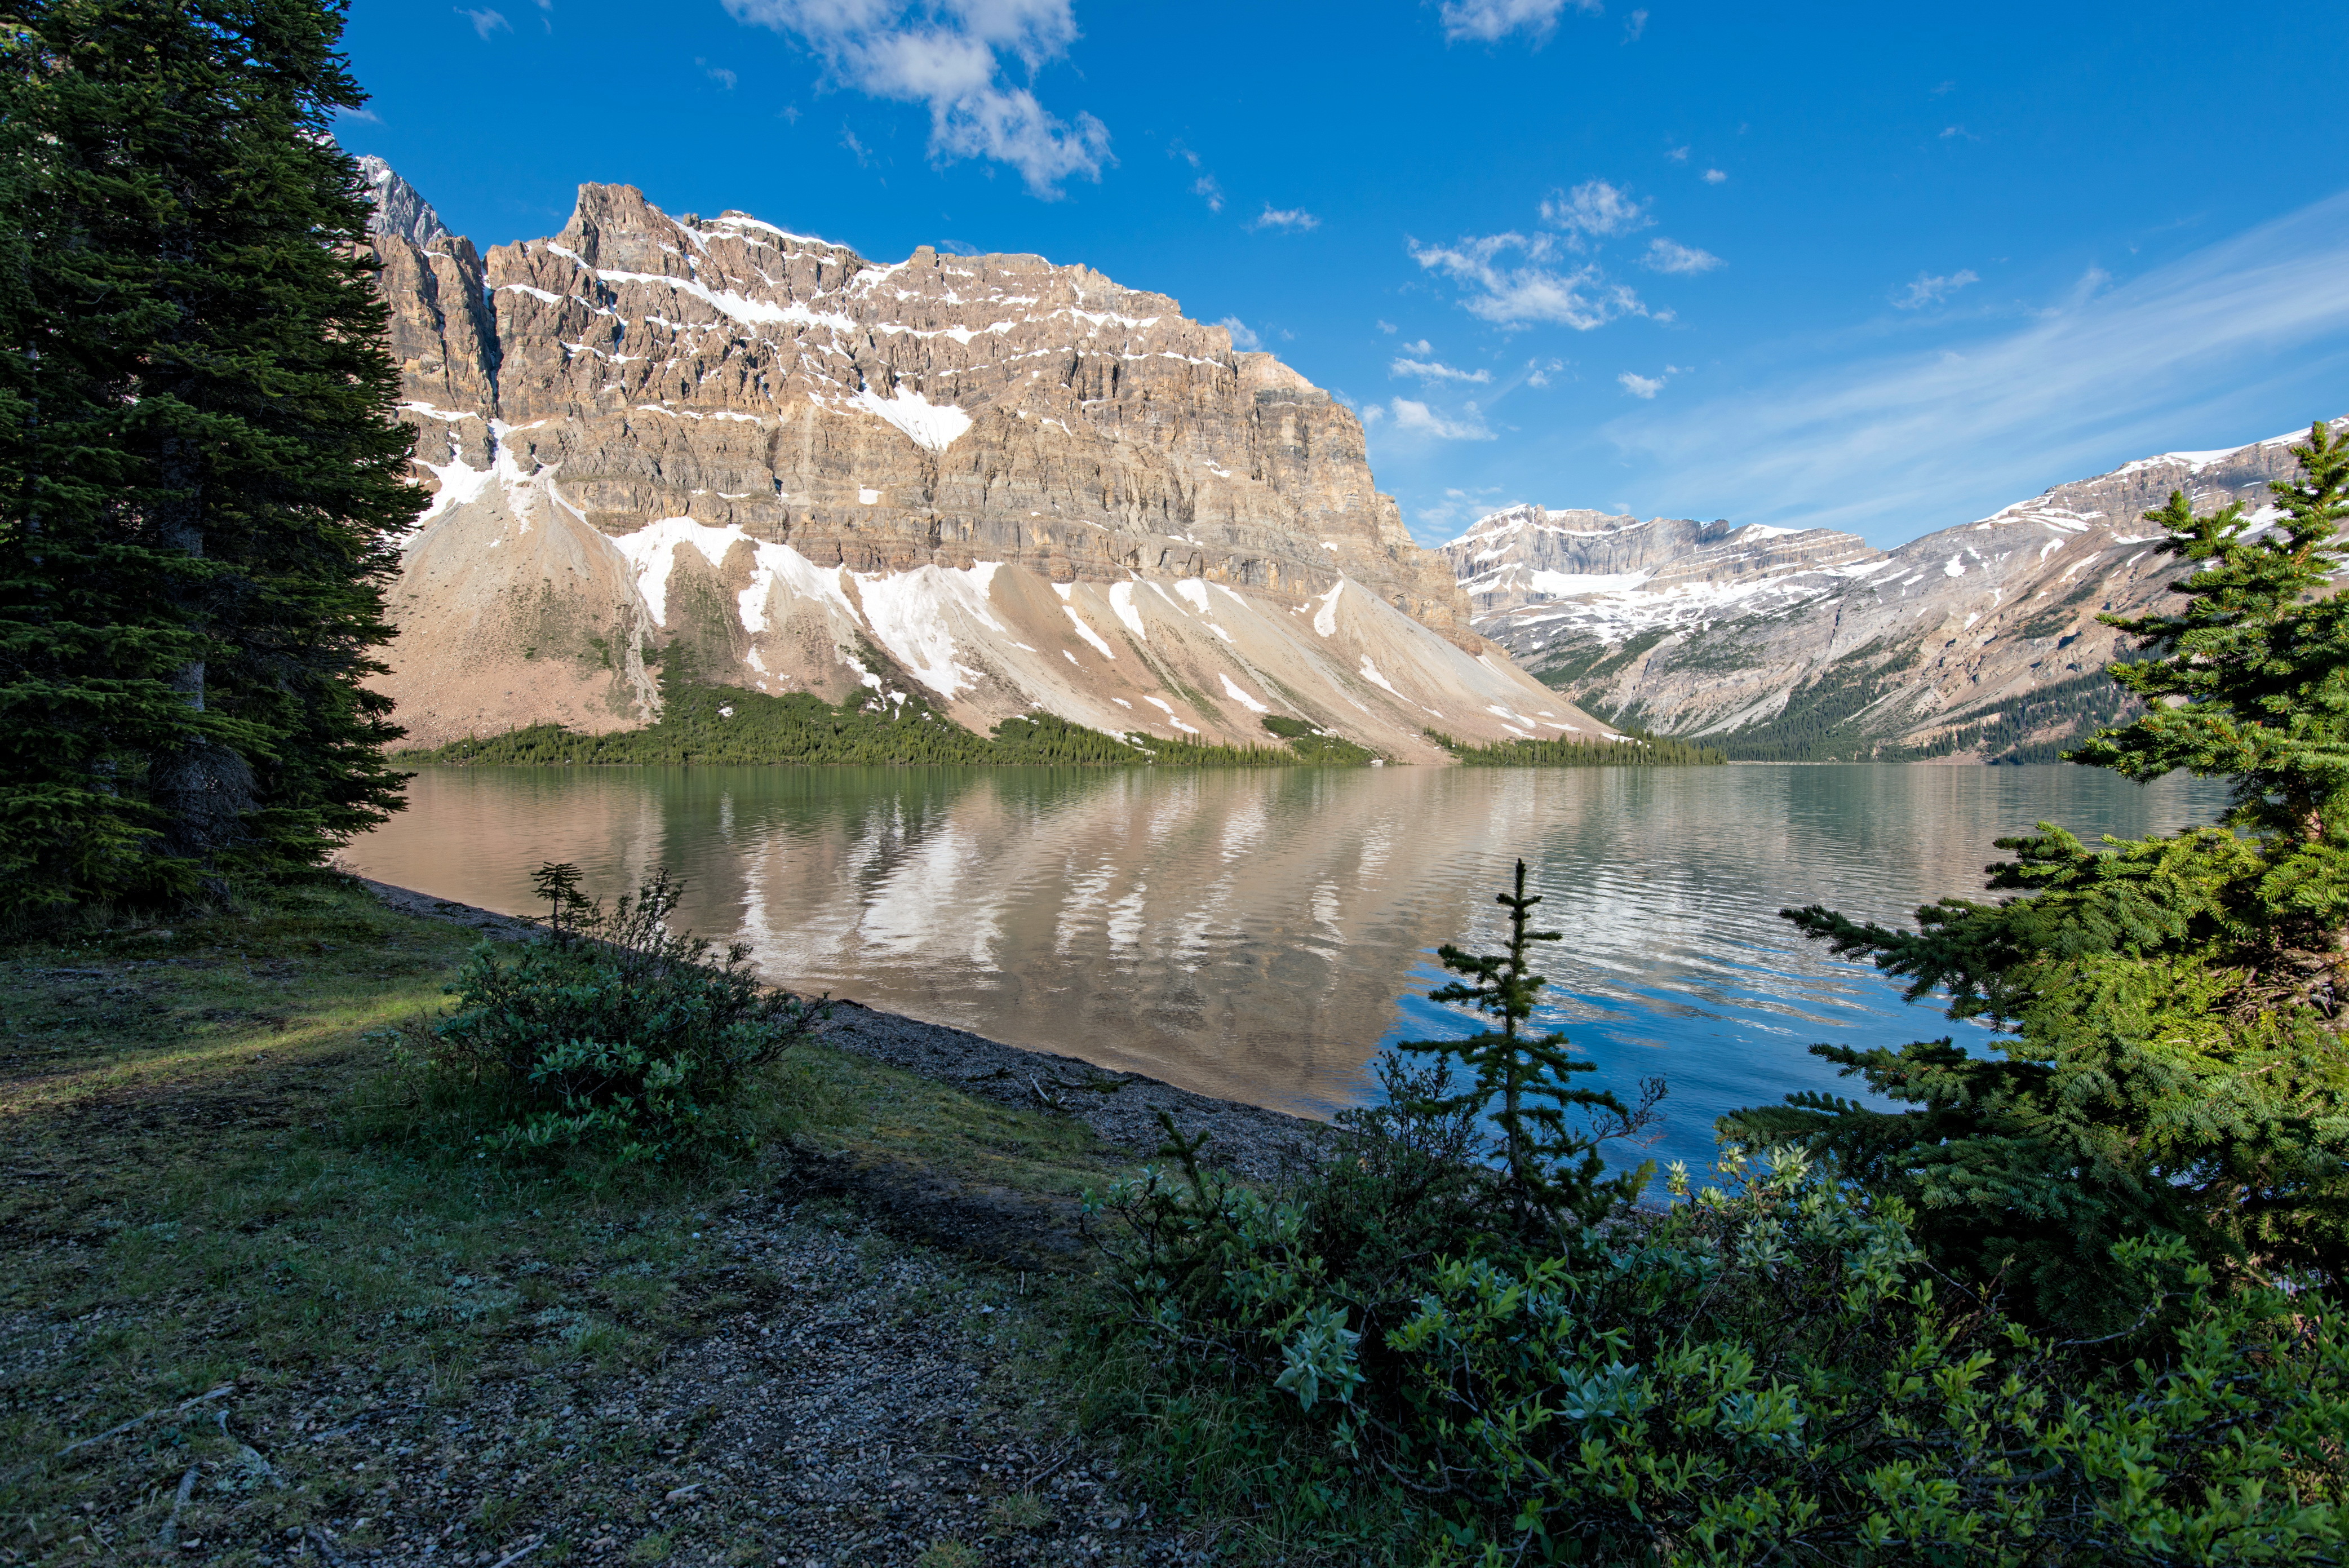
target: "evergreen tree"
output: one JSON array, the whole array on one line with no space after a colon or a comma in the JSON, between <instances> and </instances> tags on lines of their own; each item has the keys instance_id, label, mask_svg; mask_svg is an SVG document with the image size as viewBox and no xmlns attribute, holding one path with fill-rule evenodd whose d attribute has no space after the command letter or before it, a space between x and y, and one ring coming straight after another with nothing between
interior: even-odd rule
<instances>
[{"instance_id":1,"label":"evergreen tree","mask_svg":"<svg viewBox=\"0 0 2349 1568\"><path fill-rule=\"evenodd\" d=\"M329 138L330 116L364 100L336 52L342 11L314 0L39 0L16 8L0 43L0 866L26 904L171 900L223 892L228 877L304 866L398 805L399 778L383 763L389 703L359 685L383 637L380 587L396 562L389 545L422 504L405 478L409 437L390 415L398 388L366 244L367 204L355 164Z\"/></svg>"},{"instance_id":2,"label":"evergreen tree","mask_svg":"<svg viewBox=\"0 0 2349 1568\"><path fill-rule=\"evenodd\" d=\"M1596 1064L1570 1056L1566 1035L1525 1033L1547 977L1529 971L1531 943L1562 940L1562 932L1530 930L1530 909L1544 900L1526 891L1526 864L1516 861L1513 891L1495 895L1509 914L1509 936L1502 953L1478 955L1447 942L1437 950L1444 967L1465 978L1430 992L1432 1002L1464 1002L1501 1024L1464 1041L1401 1041L1400 1051L1434 1057L1451 1077L1464 1067L1470 1080L1450 1096L1430 1098L1410 1108L1433 1117L1489 1112L1499 1132L1493 1148L1501 1179L1495 1195L1519 1233L1565 1219L1590 1226L1637 1198L1653 1171L1652 1161L1609 1178L1599 1148L1608 1140L1628 1137L1651 1125L1664 1085L1651 1079L1636 1109L1607 1091L1573 1086L1573 1075L1595 1071Z\"/></svg>"},{"instance_id":3,"label":"evergreen tree","mask_svg":"<svg viewBox=\"0 0 2349 1568\"><path fill-rule=\"evenodd\" d=\"M1813 1047L1904 1108L1883 1112L1819 1093L1724 1118L1725 1134L1756 1142L1799 1136L1837 1157L1847 1175L1908 1199L1939 1258L1983 1275L2018 1270L2048 1315L2094 1324L2111 1300L2110 1245L2149 1231L2179 1233L2220 1270L2297 1283L2341 1281L2349 1270L2349 1051L2343 1046L2344 928L2349 928L2349 607L2328 590L2348 551L2337 530L2349 507L2349 444L2319 424L2296 452L2302 475L2272 485L2281 520L2257 527L2238 504L2199 517L2181 493L2147 517L2168 531L2165 550L2201 566L2175 586L2184 609L2106 622L2142 639L2147 660L2115 666L2116 679L2150 703L2140 719L2094 737L2068 758L2147 780L2177 770L2234 781L2233 805L2220 825L2093 849L2056 826L1998 843L2016 858L1990 867L1992 888L2024 891L2000 904L1949 898L1920 910L1915 932L1854 921L1819 906L1783 913L1807 934L1908 980L1909 1001L1944 990L1951 1018L1984 1020L1996 1033L1971 1049L1946 1039L1888 1050Z\"/></svg>"}]
</instances>

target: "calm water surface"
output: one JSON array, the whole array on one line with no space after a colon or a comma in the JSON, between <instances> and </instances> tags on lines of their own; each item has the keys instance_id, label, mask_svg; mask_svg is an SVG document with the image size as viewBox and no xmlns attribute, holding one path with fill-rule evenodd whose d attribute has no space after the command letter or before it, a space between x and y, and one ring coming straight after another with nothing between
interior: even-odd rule
<instances>
[{"instance_id":1,"label":"calm water surface","mask_svg":"<svg viewBox=\"0 0 2349 1568\"><path fill-rule=\"evenodd\" d=\"M1489 950L1503 924L1492 897L1524 857L1547 927L1568 934L1546 957L1552 1018L1600 1068L1586 1082L1630 1094L1650 1075L1671 1084L1658 1158L1708 1159L1714 1116L1801 1087L1852 1087L1804 1051L1814 1041L1895 1044L1951 1032L1937 1011L1905 1007L1883 980L1798 940L1775 911L1819 901L1857 917L1906 922L1920 902L1979 890L1994 839L2049 819L2087 834L2142 835L2211 819L2220 787L2173 779L2142 788L2084 768L1742 766L1687 769L1151 771L962 769L427 769L413 781L410 809L348 850L353 868L393 883L509 912L530 912L529 872L544 860L576 861L606 897L665 865L690 879L683 918L699 934L747 942L769 977L1016 1044L1146 1073L1202 1092L1319 1116L1368 1096L1371 1062L1392 1040L1473 1033L1463 1015L1424 1000L1445 979L1432 953L1444 940Z\"/></svg>"}]
</instances>

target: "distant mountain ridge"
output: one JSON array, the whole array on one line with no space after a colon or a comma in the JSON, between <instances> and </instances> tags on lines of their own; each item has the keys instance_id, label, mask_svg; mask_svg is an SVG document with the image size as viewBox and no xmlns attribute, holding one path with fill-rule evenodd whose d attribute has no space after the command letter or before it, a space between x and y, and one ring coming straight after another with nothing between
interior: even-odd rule
<instances>
[{"instance_id":1,"label":"distant mountain ridge","mask_svg":"<svg viewBox=\"0 0 2349 1568\"><path fill-rule=\"evenodd\" d=\"M585 184L561 234L479 253L386 164L367 159L377 244L420 480L434 492L388 598L397 631L382 681L414 743L427 746L553 722L586 733L647 725L663 710L658 661L719 685L902 705L913 688L974 732L1037 711L1103 732L1263 745L1265 719L1291 719L1402 761L1446 761L1429 728L1468 741L1612 737L1477 635L1447 564L1413 543L1392 498L1376 492L1356 416L1268 353L1236 352L1226 329L1185 318L1175 301L1034 255L942 255L928 246L885 265L742 213L670 217L630 187Z\"/></svg>"},{"instance_id":2,"label":"distant mountain ridge","mask_svg":"<svg viewBox=\"0 0 2349 1568\"><path fill-rule=\"evenodd\" d=\"M1540 679L1601 717L1723 747L1733 757L1806 760L2043 761L2081 732L2120 715L2127 701L2103 671L2127 648L2098 614L2137 614L2162 602L2186 566L2155 549L2161 534L2141 518L2183 489L2202 511L2242 500L2257 518L2273 515L2267 483L2298 472L2288 448L2306 438L2301 431L2237 448L2146 457L1885 552L1847 534L1516 506L1485 517L1443 548L1471 600L1474 624Z\"/></svg>"}]
</instances>

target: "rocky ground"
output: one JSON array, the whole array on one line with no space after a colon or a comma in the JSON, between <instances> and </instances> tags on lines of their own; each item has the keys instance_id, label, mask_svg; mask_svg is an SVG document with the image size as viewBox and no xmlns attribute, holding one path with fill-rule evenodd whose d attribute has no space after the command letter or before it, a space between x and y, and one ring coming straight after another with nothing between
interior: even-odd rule
<instances>
[{"instance_id":1,"label":"rocky ground","mask_svg":"<svg viewBox=\"0 0 2349 1568\"><path fill-rule=\"evenodd\" d=\"M280 1153L336 1102L337 1044L304 1056L305 991L347 951L349 919L288 929L283 958L232 950L202 932L158 932L181 956L134 960L94 952L20 967L5 1005L19 1047L8 1106L41 1130L9 1158L0 1236L17 1282L0 1313L0 1563L110 1561L507 1565L586 1563L914 1566L1218 1562L1215 1532L1162 1519L1118 1474L1113 1442L1079 1421L1083 1362L1065 1353L1067 1309L1088 1262L1076 1193L1154 1149L1163 1109L1237 1168L1268 1173L1311 1145L1314 1125L843 1003L825 1029L826 1093L892 1106L967 1141L806 1137L764 1158L727 1190L617 1203L521 1185L487 1164L450 1176L388 1168L373 1149ZM382 888L389 931L409 957L366 961L428 994L471 929L524 938L529 923ZM236 1040L236 1045L77 1075L91 1040L138 1030ZM259 1163L239 1168L208 1147L242 1137Z\"/></svg>"}]
</instances>

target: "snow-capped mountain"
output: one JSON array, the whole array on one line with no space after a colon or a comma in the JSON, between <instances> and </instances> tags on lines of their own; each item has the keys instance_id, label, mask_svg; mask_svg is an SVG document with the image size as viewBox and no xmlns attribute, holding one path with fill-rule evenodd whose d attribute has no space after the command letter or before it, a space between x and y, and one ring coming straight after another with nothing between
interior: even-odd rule
<instances>
[{"instance_id":1,"label":"snow-capped mountain","mask_svg":"<svg viewBox=\"0 0 2349 1568\"><path fill-rule=\"evenodd\" d=\"M1039 708L1099 730L1261 743L1264 714L1298 717L1399 758L1437 760L1428 727L1475 740L1608 733L1477 636L1446 563L1413 545L1392 499L1375 491L1355 416L1268 354L1235 352L1226 330L1184 318L1175 301L1034 256L916 254L888 265L741 213L670 218L629 187L585 185L562 234L479 253L388 168L369 160L384 277L429 509L404 549L386 685L413 741L426 744L549 721L596 732L648 722L660 701L646 654L682 644L701 678L777 692L926 691L972 729Z\"/></svg>"},{"instance_id":2,"label":"snow-capped mountain","mask_svg":"<svg viewBox=\"0 0 2349 1568\"><path fill-rule=\"evenodd\" d=\"M1444 548L1475 607L1475 625L1548 683L1609 717L1682 736L1701 735L1744 754L1827 757L1945 755L1956 760L2047 754L2052 744L2118 713L2124 699L2103 673L2126 641L2095 619L2102 613L2138 613L2160 602L2185 566L2157 549L2161 531L2142 519L2179 489L2205 511L2236 501L2266 507L2269 482L2296 472L2296 431L2231 450L2166 453L2054 489L1981 519L1882 552L1847 534L1516 507L1488 516Z\"/></svg>"}]
</instances>

